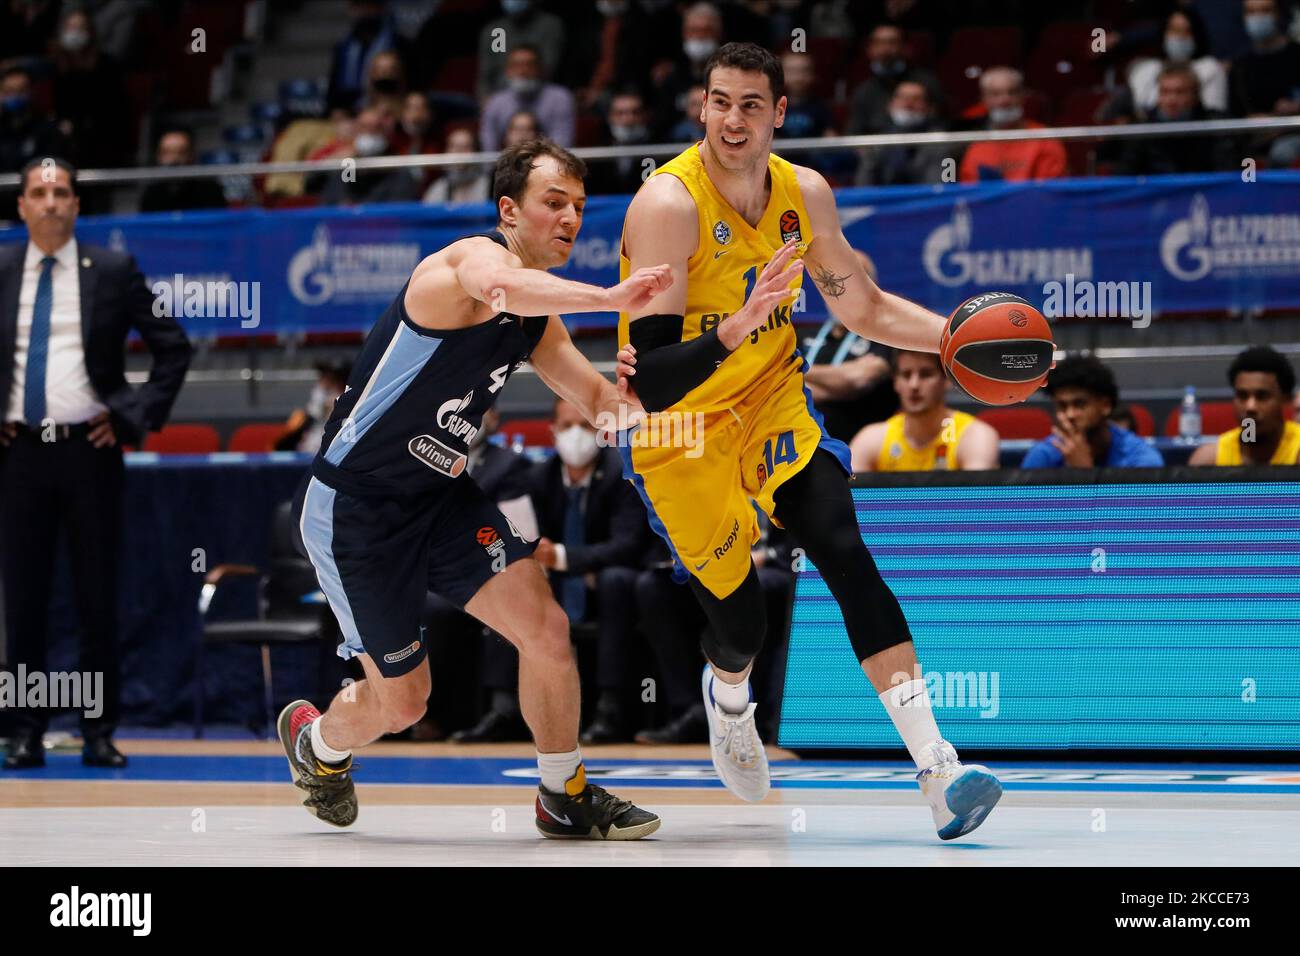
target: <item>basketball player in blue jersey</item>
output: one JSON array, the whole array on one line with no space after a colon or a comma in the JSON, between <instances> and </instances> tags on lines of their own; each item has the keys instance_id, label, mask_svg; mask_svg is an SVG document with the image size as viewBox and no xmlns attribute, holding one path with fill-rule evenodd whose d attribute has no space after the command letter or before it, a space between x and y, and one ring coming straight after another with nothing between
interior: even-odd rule
<instances>
[{"instance_id":1,"label":"basketball player in blue jersey","mask_svg":"<svg viewBox=\"0 0 1300 956\"><path fill-rule=\"evenodd\" d=\"M639 413L576 349L556 313L639 309L672 283L667 266L642 269L609 290L561 279L546 272L567 262L579 229L585 204L583 162L549 141L535 140L507 149L497 162L493 187L500 218L495 232L457 240L425 259L368 335L345 390L326 424L322 446L294 503L303 542L343 634L340 656L359 658L366 678L340 692L323 714L306 701L294 701L279 716L278 729L296 785L308 793L303 803L315 816L338 827L353 824L358 812L351 771L352 750L419 721L432 683L419 618L426 591L432 590L502 634L519 649L519 701L537 748L541 780L536 802L537 828L548 838L641 839L659 828L660 818L587 783L578 747L579 679L570 643L569 625L528 542L464 472L469 444L511 374L527 359L552 391L581 410L587 420Z\"/></svg>"}]
</instances>

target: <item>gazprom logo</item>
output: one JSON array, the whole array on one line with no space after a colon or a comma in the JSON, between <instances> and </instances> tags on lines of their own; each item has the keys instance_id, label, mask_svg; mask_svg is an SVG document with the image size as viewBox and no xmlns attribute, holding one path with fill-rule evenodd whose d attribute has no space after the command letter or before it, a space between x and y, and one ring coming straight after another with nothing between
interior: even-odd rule
<instances>
[{"instance_id":1,"label":"gazprom logo","mask_svg":"<svg viewBox=\"0 0 1300 956\"><path fill-rule=\"evenodd\" d=\"M923 263L928 276L935 282L948 287L956 287L969 284L1010 286L1042 283L1069 273L1090 278L1092 274L1092 253L1088 247L1045 247L974 249L975 232L973 216L966 202L960 199L954 206L951 221L935 228L927 237L923 245Z\"/></svg>"},{"instance_id":2,"label":"gazprom logo","mask_svg":"<svg viewBox=\"0 0 1300 956\"><path fill-rule=\"evenodd\" d=\"M1175 221L1164 231L1160 243L1160 255L1163 266L1173 276L1182 281L1197 281L1213 273L1217 275L1264 274L1279 271L1293 273L1300 264L1300 214L1255 214L1224 216L1212 216L1206 196L1198 192L1192 199L1187 217Z\"/></svg>"},{"instance_id":3,"label":"gazprom logo","mask_svg":"<svg viewBox=\"0 0 1300 956\"><path fill-rule=\"evenodd\" d=\"M399 291L421 259L418 243L391 242L387 243L349 243L333 241L326 225L322 222L314 231L310 245L300 248L290 259L287 276L290 292L302 305L315 306L335 301L340 302L386 304Z\"/></svg>"}]
</instances>

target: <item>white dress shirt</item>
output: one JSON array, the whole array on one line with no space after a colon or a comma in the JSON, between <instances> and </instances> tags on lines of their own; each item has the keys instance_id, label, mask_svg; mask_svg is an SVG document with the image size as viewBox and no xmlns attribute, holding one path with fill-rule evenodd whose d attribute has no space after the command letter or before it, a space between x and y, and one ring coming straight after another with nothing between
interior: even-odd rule
<instances>
[{"instance_id":1,"label":"white dress shirt","mask_svg":"<svg viewBox=\"0 0 1300 956\"><path fill-rule=\"evenodd\" d=\"M89 380L82 338L78 251L77 241L74 237L54 253L56 262L51 271L53 297L46 374L46 416L57 424L76 424L85 422L107 408L98 399ZM24 263L19 299L14 373L4 421L23 421L27 362L33 319L34 306L44 253L29 240ZM40 422L29 422L30 427L40 427Z\"/></svg>"},{"instance_id":2,"label":"white dress shirt","mask_svg":"<svg viewBox=\"0 0 1300 956\"><path fill-rule=\"evenodd\" d=\"M582 488L584 493L580 496L584 510L595 470L595 458L593 460L582 479L576 482L570 478L568 466L561 464L562 483L566 491L576 487ZM555 572L568 572L567 551L565 545L560 542L554 542L556 561Z\"/></svg>"}]
</instances>

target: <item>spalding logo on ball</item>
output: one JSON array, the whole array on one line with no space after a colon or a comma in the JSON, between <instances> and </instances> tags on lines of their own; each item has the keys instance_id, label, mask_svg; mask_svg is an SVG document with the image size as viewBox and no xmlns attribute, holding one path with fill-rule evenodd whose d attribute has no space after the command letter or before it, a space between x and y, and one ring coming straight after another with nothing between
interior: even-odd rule
<instances>
[{"instance_id":1,"label":"spalding logo on ball","mask_svg":"<svg viewBox=\"0 0 1300 956\"><path fill-rule=\"evenodd\" d=\"M1055 348L1049 324L1040 311L1023 298L1007 292L991 292L977 295L965 301L953 312L941 337L941 359L953 381L974 400L990 405L1009 405L1024 401L1044 382L1050 369Z\"/></svg>"}]
</instances>

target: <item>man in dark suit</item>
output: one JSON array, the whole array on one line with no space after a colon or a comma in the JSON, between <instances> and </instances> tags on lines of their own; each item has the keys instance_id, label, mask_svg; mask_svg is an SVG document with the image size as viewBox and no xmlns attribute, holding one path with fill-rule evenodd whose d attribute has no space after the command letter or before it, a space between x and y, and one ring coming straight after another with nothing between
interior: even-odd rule
<instances>
[{"instance_id":1,"label":"man in dark suit","mask_svg":"<svg viewBox=\"0 0 1300 956\"><path fill-rule=\"evenodd\" d=\"M628 660L636 626L635 583L648 543L648 524L643 504L622 476L622 461L616 448L599 448L596 433L573 404L557 400L552 423L557 454L534 471L531 498L535 507L539 537L534 557L548 570L555 596L574 624L587 623L597 627L597 684L600 694L594 719L580 737L587 743L602 743L626 738L626 704L629 690ZM524 730L507 704L516 697L517 660L514 648L498 638L491 639L484 657L484 683L493 693L493 705L477 726L452 737L461 743L513 739Z\"/></svg>"},{"instance_id":2,"label":"man in dark suit","mask_svg":"<svg viewBox=\"0 0 1300 956\"><path fill-rule=\"evenodd\" d=\"M57 544L65 532L81 626L81 671L102 674L102 710L96 717L82 716L83 760L88 766L123 767L127 761L110 739L118 721L117 567L122 535L123 460L120 442L139 444L147 430L161 428L184 379L191 351L186 335L170 317L155 315L154 299L130 255L78 243L73 233L79 209L75 170L63 160L46 158L23 167L18 210L28 229L29 241L0 247L0 502L0 514L9 668L25 667L28 674L45 671L47 624ZM43 765L42 739L49 713L36 708L16 710L6 770ZM125 380L125 340L132 327L140 333L155 359L148 382L137 390Z\"/></svg>"}]
</instances>

